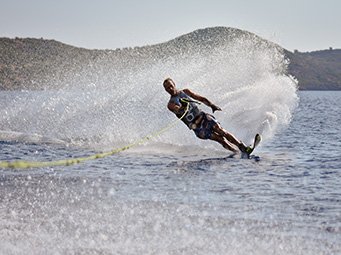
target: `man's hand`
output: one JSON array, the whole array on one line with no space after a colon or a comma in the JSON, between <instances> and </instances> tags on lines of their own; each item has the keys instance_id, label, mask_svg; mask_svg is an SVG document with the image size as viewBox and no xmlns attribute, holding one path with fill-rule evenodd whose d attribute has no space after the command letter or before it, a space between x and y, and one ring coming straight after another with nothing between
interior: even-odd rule
<instances>
[{"instance_id":1,"label":"man's hand","mask_svg":"<svg viewBox=\"0 0 341 255\"><path fill-rule=\"evenodd\" d=\"M213 114L215 111L221 111L223 110L219 107L213 104L211 106Z\"/></svg>"}]
</instances>

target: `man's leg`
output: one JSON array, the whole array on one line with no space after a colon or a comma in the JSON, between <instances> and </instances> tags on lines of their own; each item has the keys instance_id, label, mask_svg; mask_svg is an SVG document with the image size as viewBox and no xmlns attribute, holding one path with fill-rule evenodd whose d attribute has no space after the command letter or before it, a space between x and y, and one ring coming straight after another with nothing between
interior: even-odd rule
<instances>
[{"instance_id":1,"label":"man's leg","mask_svg":"<svg viewBox=\"0 0 341 255\"><path fill-rule=\"evenodd\" d=\"M219 142L224 148L236 153L237 151L238 153L238 149L233 146L227 141L226 140L223 136L217 133L212 133L209 139Z\"/></svg>"},{"instance_id":2,"label":"man's leg","mask_svg":"<svg viewBox=\"0 0 341 255\"><path fill-rule=\"evenodd\" d=\"M238 140L237 139L237 138L230 133L224 129L218 124L217 124L213 126L214 133L215 132L224 137L231 143L235 145L243 152L244 152L246 148L245 144Z\"/></svg>"}]
</instances>

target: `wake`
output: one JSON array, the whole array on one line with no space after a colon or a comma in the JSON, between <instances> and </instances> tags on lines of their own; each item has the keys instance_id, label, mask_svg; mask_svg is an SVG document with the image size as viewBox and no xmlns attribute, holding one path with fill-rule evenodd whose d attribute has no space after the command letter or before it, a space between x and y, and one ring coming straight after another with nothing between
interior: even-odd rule
<instances>
[{"instance_id":1,"label":"wake","mask_svg":"<svg viewBox=\"0 0 341 255\"><path fill-rule=\"evenodd\" d=\"M221 108L223 112L216 112L215 116L224 128L249 144L256 133L260 133L266 141L289 124L298 101L296 81L286 75L287 62L280 47L264 40L252 34L229 28L214 28L200 30L165 43L122 51L114 51L106 57L89 61L96 69L87 83L80 84L72 81L63 88L56 91L27 91L5 92L1 95L0 112L0 131L5 132L17 132L42 136L80 146L88 146L105 150L109 148L123 146L159 129L173 121L175 117L166 107L169 97L163 88L162 83L165 78L172 77L179 89L187 88L206 97ZM152 143L162 143L181 146L194 145L199 147L212 148L217 146L200 140L184 125L180 124L156 139ZM211 111L203 106L203 111Z\"/></svg>"}]
</instances>

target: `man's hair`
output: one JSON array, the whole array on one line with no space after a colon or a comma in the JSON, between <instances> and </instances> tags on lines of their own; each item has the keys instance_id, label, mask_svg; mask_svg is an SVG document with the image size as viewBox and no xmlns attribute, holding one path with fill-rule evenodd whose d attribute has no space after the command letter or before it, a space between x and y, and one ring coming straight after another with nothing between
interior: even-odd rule
<instances>
[{"instance_id":1,"label":"man's hair","mask_svg":"<svg viewBox=\"0 0 341 255\"><path fill-rule=\"evenodd\" d=\"M172 82L174 81L170 78L166 78L163 83L163 85L164 87L167 82Z\"/></svg>"}]
</instances>

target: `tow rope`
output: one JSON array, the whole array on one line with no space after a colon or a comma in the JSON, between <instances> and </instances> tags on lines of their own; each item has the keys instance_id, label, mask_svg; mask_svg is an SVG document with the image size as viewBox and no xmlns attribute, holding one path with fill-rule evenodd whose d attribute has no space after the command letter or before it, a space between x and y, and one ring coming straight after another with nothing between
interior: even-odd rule
<instances>
[{"instance_id":1,"label":"tow rope","mask_svg":"<svg viewBox=\"0 0 341 255\"><path fill-rule=\"evenodd\" d=\"M54 166L68 166L81 163L87 161L107 157L129 149L136 146L141 145L145 143L151 139L160 135L164 133L173 127L183 118L184 118L188 111L189 107L189 101L182 101L187 104L184 114L179 118L169 124L163 128L151 134L147 135L136 141L130 144L123 147L114 149L110 151L96 154L85 157L81 157L75 158L52 161L25 161L21 160L15 161L0 161L0 168L24 169L29 168L51 167Z\"/></svg>"}]
</instances>

